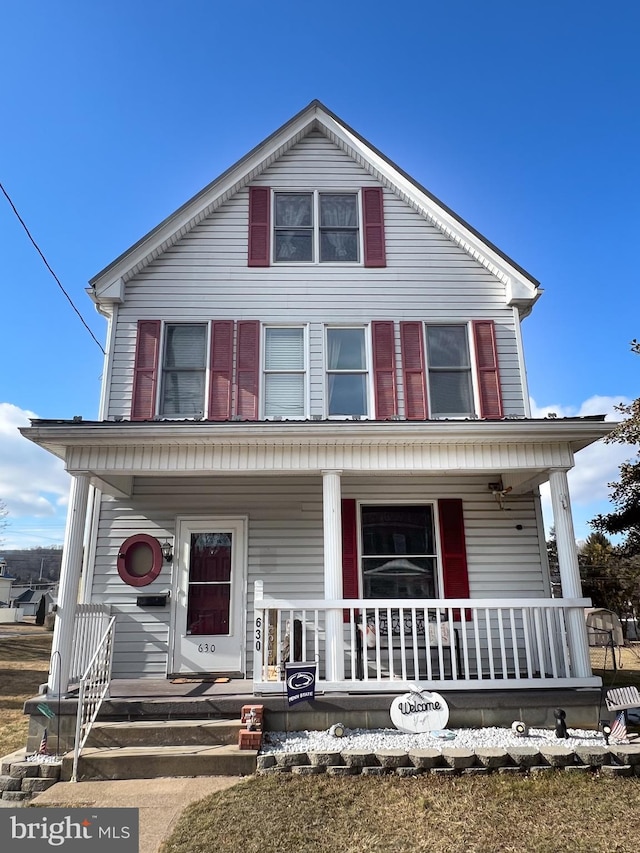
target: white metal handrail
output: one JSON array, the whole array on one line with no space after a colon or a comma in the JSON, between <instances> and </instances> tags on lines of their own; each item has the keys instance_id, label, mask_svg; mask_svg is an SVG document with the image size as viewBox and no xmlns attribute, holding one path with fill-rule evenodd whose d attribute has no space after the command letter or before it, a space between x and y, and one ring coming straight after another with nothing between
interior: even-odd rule
<instances>
[{"instance_id":1,"label":"white metal handrail","mask_svg":"<svg viewBox=\"0 0 640 853\"><path fill-rule=\"evenodd\" d=\"M544 599L330 600L289 600L264 598L262 584L257 581L255 590L254 665L254 689L256 693L281 690L286 660L317 662L320 689L359 691L375 689L392 691L417 682L455 689L487 689L538 686L581 686L594 679L578 675L572 665L567 616L573 610L583 611L587 599ZM327 662L340 660L338 678Z\"/></svg>"},{"instance_id":2,"label":"white metal handrail","mask_svg":"<svg viewBox=\"0 0 640 853\"><path fill-rule=\"evenodd\" d=\"M111 614L111 606L99 604L77 604L75 611L73 642L69 675L69 685L76 684L80 681L100 642L108 625Z\"/></svg>"},{"instance_id":3,"label":"white metal handrail","mask_svg":"<svg viewBox=\"0 0 640 853\"><path fill-rule=\"evenodd\" d=\"M104 698L108 691L111 676L113 653L113 642L116 617L112 616L108 625L79 683L79 688L73 763L71 781L77 781L77 772L80 753L86 742L93 723L97 717Z\"/></svg>"}]
</instances>

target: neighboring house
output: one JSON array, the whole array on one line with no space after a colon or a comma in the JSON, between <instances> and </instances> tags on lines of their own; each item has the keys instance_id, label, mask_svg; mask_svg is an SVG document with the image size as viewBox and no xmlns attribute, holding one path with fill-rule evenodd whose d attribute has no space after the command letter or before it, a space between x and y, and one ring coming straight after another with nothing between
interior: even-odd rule
<instances>
[{"instance_id":1,"label":"neighboring house","mask_svg":"<svg viewBox=\"0 0 640 853\"><path fill-rule=\"evenodd\" d=\"M45 612L50 612L53 606L53 601L52 594L50 589L37 589L30 588L20 591L20 594L13 598L13 606L21 609L24 616L35 616L41 603L43 596L45 600Z\"/></svg>"},{"instance_id":2,"label":"neighboring house","mask_svg":"<svg viewBox=\"0 0 640 853\"><path fill-rule=\"evenodd\" d=\"M4 559L0 556L0 607L7 607L11 606L13 584L16 580L16 578L11 576L8 571L7 565Z\"/></svg>"},{"instance_id":3,"label":"neighboring house","mask_svg":"<svg viewBox=\"0 0 640 853\"><path fill-rule=\"evenodd\" d=\"M576 453L610 431L603 418L531 418L520 326L540 295L538 282L316 100L95 277L88 293L108 323L106 364L98 422L35 420L22 434L63 459L72 481L54 645L62 660L61 691L66 689L81 571L83 602L109 605L115 616L114 678L168 677L180 673L223 673L252 678L256 692L280 691L285 659L315 660L324 691L396 691L414 681L467 688L597 685L590 667L567 478ZM538 487L550 482L563 598L552 599Z\"/></svg>"}]
</instances>

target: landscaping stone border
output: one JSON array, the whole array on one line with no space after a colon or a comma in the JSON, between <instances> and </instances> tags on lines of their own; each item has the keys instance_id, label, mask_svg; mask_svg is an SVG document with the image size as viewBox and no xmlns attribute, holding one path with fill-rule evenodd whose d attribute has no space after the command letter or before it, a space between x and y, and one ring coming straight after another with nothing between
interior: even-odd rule
<instances>
[{"instance_id":1,"label":"landscaping stone border","mask_svg":"<svg viewBox=\"0 0 640 853\"><path fill-rule=\"evenodd\" d=\"M26 750L23 749L5 757L1 760L0 777L0 799L10 801L17 805L24 804L35 795L46 790L60 780L62 762L50 763L39 763L26 760Z\"/></svg>"},{"instance_id":2,"label":"landscaping stone border","mask_svg":"<svg viewBox=\"0 0 640 853\"><path fill-rule=\"evenodd\" d=\"M490 772L540 774L551 771L582 772L598 771L607 776L640 776L640 744L570 748L561 744L547 745L537 748L529 747L458 749L445 746L441 749L411 750L407 751L384 749L368 751L349 750L326 752L270 752L257 756L257 775L291 773L302 776L327 772L331 775L380 775L393 773L400 776L414 776L427 774L446 775L483 775Z\"/></svg>"}]
</instances>

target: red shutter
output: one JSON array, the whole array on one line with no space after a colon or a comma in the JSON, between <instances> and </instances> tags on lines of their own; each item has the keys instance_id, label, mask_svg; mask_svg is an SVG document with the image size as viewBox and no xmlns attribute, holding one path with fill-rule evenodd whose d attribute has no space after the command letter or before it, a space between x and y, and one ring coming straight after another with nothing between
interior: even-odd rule
<instances>
[{"instance_id":1,"label":"red shutter","mask_svg":"<svg viewBox=\"0 0 640 853\"><path fill-rule=\"evenodd\" d=\"M386 267L384 222L383 193L382 187L367 187L362 190L364 249L364 267Z\"/></svg>"},{"instance_id":2,"label":"red shutter","mask_svg":"<svg viewBox=\"0 0 640 853\"><path fill-rule=\"evenodd\" d=\"M213 321L211 332L210 375L209 410L208 419L216 421L229 420L231 413L233 358L233 321Z\"/></svg>"},{"instance_id":3,"label":"red shutter","mask_svg":"<svg viewBox=\"0 0 640 853\"><path fill-rule=\"evenodd\" d=\"M343 499L341 503L342 525L342 569L343 591L342 598L347 599L357 599L359 595L358 574L357 520L355 499ZM345 610L343 614L344 622L350 622L350 612Z\"/></svg>"},{"instance_id":4,"label":"red shutter","mask_svg":"<svg viewBox=\"0 0 640 853\"><path fill-rule=\"evenodd\" d=\"M376 411L376 418L380 420L392 418L397 412L397 398L395 356L394 323L390 321L373 321L372 326L373 356L374 382Z\"/></svg>"},{"instance_id":5,"label":"red shutter","mask_svg":"<svg viewBox=\"0 0 640 853\"><path fill-rule=\"evenodd\" d=\"M401 348L405 406L405 417L410 420L421 420L428 418L424 362L424 331L422 322L407 322L400 322Z\"/></svg>"},{"instance_id":6,"label":"red shutter","mask_svg":"<svg viewBox=\"0 0 640 853\"><path fill-rule=\"evenodd\" d=\"M478 320L473 322L476 362L478 374L478 384L480 392L480 418L498 419L503 417L503 411L495 336L495 326L492 320Z\"/></svg>"},{"instance_id":7,"label":"red shutter","mask_svg":"<svg viewBox=\"0 0 640 853\"><path fill-rule=\"evenodd\" d=\"M246 420L258 420L259 348L260 325L258 321L238 321L237 328L236 379L235 414Z\"/></svg>"},{"instance_id":8,"label":"red shutter","mask_svg":"<svg viewBox=\"0 0 640 853\"><path fill-rule=\"evenodd\" d=\"M442 499L438 501L440 535L442 552L444 587L444 598L469 598L469 589L462 499ZM460 619L460 610L453 610L454 620ZM466 618L471 618L468 610Z\"/></svg>"},{"instance_id":9,"label":"red shutter","mask_svg":"<svg viewBox=\"0 0 640 853\"><path fill-rule=\"evenodd\" d=\"M159 319L150 321L138 321L136 348L134 362L134 369L131 416L131 420L142 420L154 418L155 408L158 368L160 332L161 325Z\"/></svg>"},{"instance_id":10,"label":"red shutter","mask_svg":"<svg viewBox=\"0 0 640 853\"><path fill-rule=\"evenodd\" d=\"M248 266L256 266L260 267L269 266L270 232L270 191L269 187L251 186L249 190L249 219L248 242Z\"/></svg>"}]
</instances>

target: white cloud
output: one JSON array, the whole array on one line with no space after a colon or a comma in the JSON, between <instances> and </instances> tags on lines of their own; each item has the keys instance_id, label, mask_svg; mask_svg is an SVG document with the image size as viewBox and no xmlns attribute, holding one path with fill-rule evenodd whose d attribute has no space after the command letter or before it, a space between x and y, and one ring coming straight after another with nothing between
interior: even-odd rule
<instances>
[{"instance_id":1,"label":"white cloud","mask_svg":"<svg viewBox=\"0 0 640 853\"><path fill-rule=\"evenodd\" d=\"M558 418L569 417L583 417L593 415L606 415L605 421L616 421L622 418L616 407L620 405L627 405L632 401L623 395L613 396L594 395L586 400L579 406L565 406L561 404L551 404L538 406L534 399L530 397L531 414L532 418L544 418L551 414L555 414Z\"/></svg>"},{"instance_id":2,"label":"white cloud","mask_svg":"<svg viewBox=\"0 0 640 853\"><path fill-rule=\"evenodd\" d=\"M57 541L61 539L60 531L64 529L64 508L67 502L69 487L69 477L61 461L23 437L18 431L20 427L29 426L29 418L36 418L36 414L6 402L0 404L0 496L8 510L8 526L3 533L6 547L27 547L50 544L52 539ZM22 534L14 538L13 534L22 529L29 530L31 541L25 541Z\"/></svg>"},{"instance_id":3,"label":"white cloud","mask_svg":"<svg viewBox=\"0 0 640 853\"><path fill-rule=\"evenodd\" d=\"M587 523L593 516L612 510L608 500L610 489L608 484L617 480L620 464L634 456L637 451L633 446L621 444L608 444L601 440L577 453L574 468L569 471L568 478L577 536L582 539L592 532ZM559 417L579 417L597 414L606 415L606 421L618 421L623 417L615 410L616 406L628 404L632 401L621 395L617 396L594 396L586 400L579 406L565 406L558 404L539 406L531 399L532 417L545 417L554 412ZM547 532L553 522L549 486L547 482L541 488L542 506Z\"/></svg>"}]
</instances>

